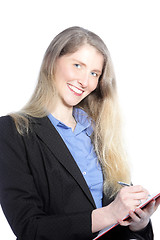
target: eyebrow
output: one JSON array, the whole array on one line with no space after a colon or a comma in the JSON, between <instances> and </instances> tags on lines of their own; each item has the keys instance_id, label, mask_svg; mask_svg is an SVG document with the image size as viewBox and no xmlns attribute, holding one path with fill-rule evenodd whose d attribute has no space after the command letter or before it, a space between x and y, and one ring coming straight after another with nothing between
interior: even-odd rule
<instances>
[{"instance_id":1,"label":"eyebrow","mask_svg":"<svg viewBox=\"0 0 160 240\"><path fill-rule=\"evenodd\" d=\"M73 58L72 57L72 61L78 62L80 65L86 66L86 64L77 59ZM102 73L102 70L96 69L91 70L100 74Z\"/></svg>"}]
</instances>

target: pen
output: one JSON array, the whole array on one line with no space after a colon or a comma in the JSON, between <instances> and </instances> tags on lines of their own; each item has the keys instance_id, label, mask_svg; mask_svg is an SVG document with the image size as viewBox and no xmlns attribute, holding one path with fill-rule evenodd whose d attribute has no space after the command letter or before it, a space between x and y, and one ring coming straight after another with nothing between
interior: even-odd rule
<instances>
[{"instance_id":1,"label":"pen","mask_svg":"<svg viewBox=\"0 0 160 240\"><path fill-rule=\"evenodd\" d=\"M132 186L132 184L128 184L123 182L118 181L118 185L119 184L122 186L129 186L127 187Z\"/></svg>"}]
</instances>

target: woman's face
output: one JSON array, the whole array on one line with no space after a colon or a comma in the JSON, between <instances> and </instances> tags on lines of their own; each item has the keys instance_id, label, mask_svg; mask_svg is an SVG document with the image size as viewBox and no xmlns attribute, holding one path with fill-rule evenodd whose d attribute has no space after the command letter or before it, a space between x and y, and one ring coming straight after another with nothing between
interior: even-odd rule
<instances>
[{"instance_id":1,"label":"woman's face","mask_svg":"<svg viewBox=\"0 0 160 240\"><path fill-rule=\"evenodd\" d=\"M104 60L102 54L97 51L97 49L87 44L81 46L77 51L71 54L67 54L58 58L55 69L54 76L54 81L57 92L56 104L63 105L63 106L72 107L76 105L94 90L97 86L99 78L102 72Z\"/></svg>"}]
</instances>

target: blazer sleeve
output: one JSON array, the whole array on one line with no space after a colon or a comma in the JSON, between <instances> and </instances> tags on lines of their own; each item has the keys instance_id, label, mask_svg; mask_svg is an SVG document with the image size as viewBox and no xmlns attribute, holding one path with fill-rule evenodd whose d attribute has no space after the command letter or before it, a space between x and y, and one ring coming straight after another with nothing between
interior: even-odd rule
<instances>
[{"instance_id":1,"label":"blazer sleeve","mask_svg":"<svg viewBox=\"0 0 160 240\"><path fill-rule=\"evenodd\" d=\"M129 230L129 233L130 237L140 240L152 240L154 239L153 230L151 222L149 222L149 224L142 230L135 232L133 232Z\"/></svg>"},{"instance_id":2,"label":"blazer sleeve","mask_svg":"<svg viewBox=\"0 0 160 240\"><path fill-rule=\"evenodd\" d=\"M129 240L133 239L138 240L153 240L153 232L152 227L150 222L146 227L146 228L140 231L134 232L130 231L128 227L123 227L119 225L108 232L99 238L99 240L117 240L115 239Z\"/></svg>"},{"instance_id":3,"label":"blazer sleeve","mask_svg":"<svg viewBox=\"0 0 160 240\"><path fill-rule=\"evenodd\" d=\"M0 202L5 215L14 233L18 239L25 240L57 240L71 240L75 239L78 240L82 239L86 240L93 239L94 235L91 231L91 210L68 215L50 215L43 211L42 201L36 189L33 176L27 162L27 153L26 151L23 137L16 131L15 125L10 116L0 117Z\"/></svg>"}]
</instances>

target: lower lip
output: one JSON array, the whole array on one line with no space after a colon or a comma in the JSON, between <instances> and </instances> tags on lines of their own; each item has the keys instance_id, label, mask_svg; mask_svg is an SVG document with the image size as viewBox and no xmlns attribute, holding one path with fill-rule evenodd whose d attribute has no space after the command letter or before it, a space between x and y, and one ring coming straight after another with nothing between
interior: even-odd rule
<instances>
[{"instance_id":1,"label":"lower lip","mask_svg":"<svg viewBox=\"0 0 160 240\"><path fill-rule=\"evenodd\" d=\"M71 92L72 91L76 96L80 96L84 93L82 92L81 94L77 93L72 89L71 89L69 85L67 85Z\"/></svg>"}]
</instances>

